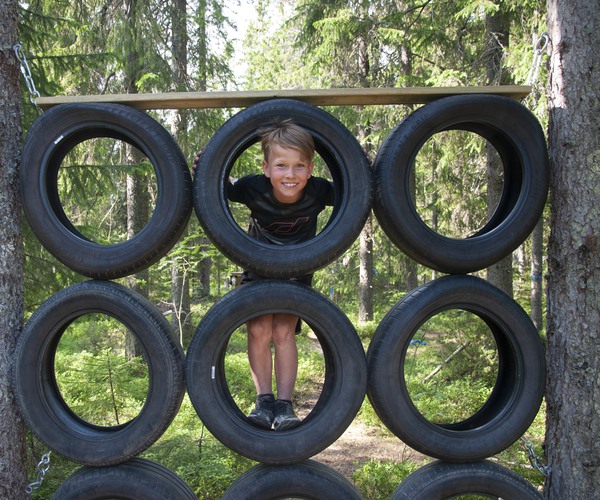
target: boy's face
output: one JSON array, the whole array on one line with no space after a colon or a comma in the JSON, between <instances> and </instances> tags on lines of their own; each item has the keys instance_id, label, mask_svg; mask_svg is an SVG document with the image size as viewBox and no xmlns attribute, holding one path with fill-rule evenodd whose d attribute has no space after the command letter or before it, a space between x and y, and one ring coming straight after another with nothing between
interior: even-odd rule
<instances>
[{"instance_id":1,"label":"boy's face","mask_svg":"<svg viewBox=\"0 0 600 500\"><path fill-rule=\"evenodd\" d=\"M281 203L289 204L298 202L302 197L304 188L314 169L314 163L303 157L302 153L298 150L293 148L285 148L278 145L272 145L268 160L263 160L263 171L266 177L269 178L273 189L273 193L277 201Z\"/></svg>"}]
</instances>

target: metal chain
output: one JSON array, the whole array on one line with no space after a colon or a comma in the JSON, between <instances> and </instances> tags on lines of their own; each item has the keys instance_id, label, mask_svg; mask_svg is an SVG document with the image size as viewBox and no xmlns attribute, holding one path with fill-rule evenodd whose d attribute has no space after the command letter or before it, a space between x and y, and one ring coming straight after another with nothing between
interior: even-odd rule
<instances>
[{"instance_id":1,"label":"metal chain","mask_svg":"<svg viewBox=\"0 0 600 500\"><path fill-rule=\"evenodd\" d=\"M525 438L521 438L524 446L528 451L529 455L528 457L531 465L534 468L544 476L547 477L551 474L551 467L544 464L541 457L537 455L534 449L533 443L529 440Z\"/></svg>"},{"instance_id":2,"label":"metal chain","mask_svg":"<svg viewBox=\"0 0 600 500\"><path fill-rule=\"evenodd\" d=\"M36 108L40 109L36 103L36 99L40 97L40 94L36 88L35 83L33 79L30 67L27 60L21 44L18 43L13 46L13 50L17 59L20 63L20 69L25 81L26 86L29 92L30 101Z\"/></svg>"},{"instance_id":3,"label":"metal chain","mask_svg":"<svg viewBox=\"0 0 600 500\"><path fill-rule=\"evenodd\" d=\"M30 494L34 491L40 488L45 478L45 474L46 474L50 467L50 457L51 451L46 452L48 453L43 454L37 466L37 477L35 481L26 486L26 493Z\"/></svg>"},{"instance_id":4,"label":"metal chain","mask_svg":"<svg viewBox=\"0 0 600 500\"><path fill-rule=\"evenodd\" d=\"M526 83L526 85L530 85L532 86L536 83L538 76L543 54L550 40L549 33L543 33L540 37L536 43L534 47L534 56L532 64Z\"/></svg>"}]
</instances>

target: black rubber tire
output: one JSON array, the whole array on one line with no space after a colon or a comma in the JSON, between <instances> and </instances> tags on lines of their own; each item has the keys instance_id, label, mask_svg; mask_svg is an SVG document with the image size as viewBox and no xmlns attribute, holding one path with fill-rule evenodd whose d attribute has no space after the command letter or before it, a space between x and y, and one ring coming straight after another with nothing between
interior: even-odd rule
<instances>
[{"instance_id":1,"label":"black rubber tire","mask_svg":"<svg viewBox=\"0 0 600 500\"><path fill-rule=\"evenodd\" d=\"M183 350L173 339L170 325L158 309L140 295L116 283L105 281L86 281L67 288L52 296L37 309L26 324L17 345L13 370L15 393L22 415L34 434L53 451L75 462L95 466L111 465L123 462L145 450L161 436L178 412L185 391ZM114 426L100 426L87 422L74 413L61 396L54 373L54 358L59 341L66 328L77 318L90 313L104 313L113 317L127 327L140 342L148 369L148 392L145 403L138 415L127 423Z\"/></svg>"},{"instance_id":2,"label":"black rubber tire","mask_svg":"<svg viewBox=\"0 0 600 500\"><path fill-rule=\"evenodd\" d=\"M240 454L263 463L280 464L300 462L323 450L337 439L352 422L364 399L366 387L366 360L362 344L352 324L340 309L310 287L289 281L265 280L246 284L231 291L214 304L201 321L187 351L187 384L188 394L200 418L210 432L227 447ZM319 340L324 355L325 375L321 394L314 407L297 428L279 432L261 429L251 425L234 401L227 384L224 364L227 345L232 333L249 319L274 312L285 312L297 315L312 328Z\"/></svg>"},{"instance_id":3,"label":"black rubber tire","mask_svg":"<svg viewBox=\"0 0 600 500\"><path fill-rule=\"evenodd\" d=\"M297 498L315 500L359 500L363 498L354 486L343 476L333 468L313 460L307 460L298 464L273 466L273 465L260 464L250 469L236 480L228 489L221 498L221 500L272 500L292 498Z\"/></svg>"},{"instance_id":4,"label":"black rubber tire","mask_svg":"<svg viewBox=\"0 0 600 500\"><path fill-rule=\"evenodd\" d=\"M124 500L173 500L198 500L197 496L192 490L177 474L158 463L141 458L133 458L127 462L107 467L92 467L86 466L76 471L64 481L52 496L52 500L107 500L116 498Z\"/></svg>"},{"instance_id":5,"label":"black rubber tire","mask_svg":"<svg viewBox=\"0 0 600 500\"><path fill-rule=\"evenodd\" d=\"M86 104L66 104L54 107L38 117L29 130L24 144L20 182L24 213L34 233L48 251L69 268L85 276L101 279L114 279L135 273L150 266L166 254L178 240L186 226L192 211L192 180L185 158L174 140L164 127L144 112L119 104L90 103ZM65 156L78 144L86 140L99 137L115 138L132 144L147 156L155 169L158 192L154 213L144 228L132 238L123 242L107 245L97 243L83 236L68 219L61 204L57 187L58 171Z\"/></svg>"},{"instance_id":6,"label":"black rubber tire","mask_svg":"<svg viewBox=\"0 0 600 500\"><path fill-rule=\"evenodd\" d=\"M465 462L483 459L500 452L515 442L528 429L540 407L545 387L545 361L543 345L536 329L529 317L517 302L489 283L473 276L454 275L442 277L412 291L393 307L379 324L370 344L367 355L368 377L367 393L376 412L384 424L399 438L414 449L433 457L452 462ZM480 317L487 325L495 340L498 356L498 373L496 383L483 407L464 421L446 425L438 425L427 420L414 405L407 389L404 374L405 357L412 337L429 318L449 309L462 309Z\"/></svg>"},{"instance_id":7,"label":"black rubber tire","mask_svg":"<svg viewBox=\"0 0 600 500\"><path fill-rule=\"evenodd\" d=\"M85 466L76 471L64 481L51 498L53 500L110 500L114 499L129 500L197 500L197 496L187 484L172 471L160 464L146 459L134 458L126 462L118 465L105 467L93 467Z\"/></svg>"},{"instance_id":8,"label":"black rubber tire","mask_svg":"<svg viewBox=\"0 0 600 500\"><path fill-rule=\"evenodd\" d=\"M543 130L534 115L521 104L509 98L491 95L460 95L437 100L416 110L392 130L381 147L374 163L375 200L374 212L385 233L396 246L419 263L445 273L468 273L488 267L507 255L519 246L531 232L542 215L549 187L549 162ZM463 130L473 132L487 139L499 153L504 169L504 183L502 196L495 212L486 224L475 234L465 239L445 237L431 229L418 214L410 192L411 178L415 158L424 143L435 134L447 130Z\"/></svg>"},{"instance_id":9,"label":"black rubber tire","mask_svg":"<svg viewBox=\"0 0 600 500\"><path fill-rule=\"evenodd\" d=\"M199 162L194 179L194 207L201 224L212 242L223 254L243 268L265 277L286 278L308 274L332 262L351 246L358 236L370 211L372 203L372 171L363 150L355 138L342 123L322 109L303 102L291 99L274 99L250 106L229 119L208 141ZM329 167L335 186L335 203L331 217L327 225L316 237L305 243L292 245L270 245L251 238L236 222L231 214L225 192L225 183L236 160L246 149L258 141L257 129L278 118L290 118L308 130L314 137L316 149Z\"/></svg>"},{"instance_id":10,"label":"black rubber tire","mask_svg":"<svg viewBox=\"0 0 600 500\"><path fill-rule=\"evenodd\" d=\"M458 464L436 461L422 467L407 477L398 487L391 496L391 500L441 500L454 497L458 495L472 494L489 496L495 498L526 500L540 500L542 497L530 483L512 471L490 461L483 461L471 463Z\"/></svg>"}]
</instances>

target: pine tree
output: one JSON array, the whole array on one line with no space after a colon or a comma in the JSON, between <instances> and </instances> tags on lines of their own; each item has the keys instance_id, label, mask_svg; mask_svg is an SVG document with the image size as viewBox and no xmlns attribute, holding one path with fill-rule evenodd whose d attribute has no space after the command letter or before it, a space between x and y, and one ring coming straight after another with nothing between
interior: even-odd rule
<instances>
[{"instance_id":1,"label":"pine tree","mask_svg":"<svg viewBox=\"0 0 600 500\"><path fill-rule=\"evenodd\" d=\"M0 459L2 463L0 470L0 498L26 499L25 427L18 411L12 387L12 364L16 343L23 321L23 245L20 212L19 180L20 132L21 104L19 64L12 48L18 42L18 2L11 0L0 0L0 9L3 13L0 22L0 83L3 104L0 108L0 209L0 294L0 388Z\"/></svg>"},{"instance_id":2,"label":"pine tree","mask_svg":"<svg viewBox=\"0 0 600 500\"><path fill-rule=\"evenodd\" d=\"M548 249L549 264L547 348L548 369L546 455L551 472L546 481L544 494L546 498L556 499L596 497L600 481L600 449L598 442L600 427L599 395L600 347L598 340L598 326L600 322L600 257L598 195L600 183L600 131L598 125L600 106L597 94L600 84L600 73L596 69L600 63L600 12L596 2L588 0L567 1L549 0L548 5L548 25L551 42L550 105L549 141L551 165L551 232Z\"/></svg>"}]
</instances>

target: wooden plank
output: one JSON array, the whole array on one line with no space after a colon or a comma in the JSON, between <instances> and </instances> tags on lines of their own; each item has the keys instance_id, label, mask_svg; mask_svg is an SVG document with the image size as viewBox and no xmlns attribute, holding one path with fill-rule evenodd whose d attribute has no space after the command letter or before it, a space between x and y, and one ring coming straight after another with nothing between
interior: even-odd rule
<instances>
[{"instance_id":1,"label":"wooden plank","mask_svg":"<svg viewBox=\"0 0 600 500\"><path fill-rule=\"evenodd\" d=\"M121 103L140 109L189 109L212 108L235 108L246 107L261 101L277 98L288 98L297 99L320 106L360 105L415 104L424 104L443 97L465 94L490 94L501 95L515 99L522 99L532 91L530 86L507 85L503 86L430 87L390 88L344 88L252 91L194 92L94 95L41 97L36 100L38 106L45 108L67 103Z\"/></svg>"}]
</instances>

